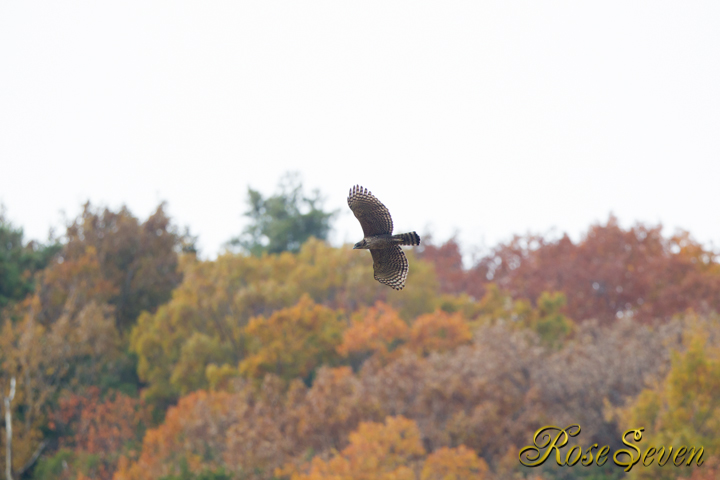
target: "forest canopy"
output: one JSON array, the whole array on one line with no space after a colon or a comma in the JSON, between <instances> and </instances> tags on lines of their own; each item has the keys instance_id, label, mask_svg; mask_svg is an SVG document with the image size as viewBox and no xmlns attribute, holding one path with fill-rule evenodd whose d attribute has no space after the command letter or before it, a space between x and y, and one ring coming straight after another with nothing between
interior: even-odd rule
<instances>
[{"instance_id":1,"label":"forest canopy","mask_svg":"<svg viewBox=\"0 0 720 480\"><path fill-rule=\"evenodd\" d=\"M630 477L716 479L720 449L720 351L720 256L682 231L666 236L660 225L620 226L615 218L590 226L580 240L526 234L497 245L467 268L462 264L462 247L455 238L406 251L411 266L406 288L399 293L374 281L368 253L326 243L334 212L324 211L319 191L306 196L298 177L287 176L274 196L248 190L248 226L233 243L237 248L205 261L195 254L195 238L174 224L162 203L147 219L138 218L124 206L117 210L85 204L58 239L42 244L25 240L22 229L0 217L0 387L12 424L11 444L3 422L0 448L12 454L10 470L13 479L393 479L566 479L568 471L552 465L530 470L519 463L518 452L541 426L582 424L583 442L621 448L621 432L643 426L648 445L704 445L706 464L692 469L637 468ZM610 462L603 467L574 469L571 478L616 479L625 474ZM1 455L0 468L6 472L6 454Z\"/></svg>"}]
</instances>

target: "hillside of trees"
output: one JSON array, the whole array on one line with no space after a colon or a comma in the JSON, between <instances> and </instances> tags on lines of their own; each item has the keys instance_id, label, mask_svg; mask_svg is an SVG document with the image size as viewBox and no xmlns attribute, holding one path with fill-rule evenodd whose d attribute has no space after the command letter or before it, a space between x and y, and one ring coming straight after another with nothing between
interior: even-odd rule
<instances>
[{"instance_id":1,"label":"hillside of trees","mask_svg":"<svg viewBox=\"0 0 720 480\"><path fill-rule=\"evenodd\" d=\"M58 239L42 244L25 240L22 229L0 216L0 395L12 428L0 425L0 471L11 479L313 480L614 479L621 478L710 480L720 475L720 257L684 232L663 236L661 226L639 224L624 230L611 215L606 222L590 226L579 241L535 235L520 236L496 246L466 269L456 239L406 250L411 266L406 288L397 292L374 281L368 253L326 243L334 212L325 211L318 191L306 196L297 178L288 177L272 197L248 191L248 228L229 241L227 251L211 261L198 259L193 236L173 223L162 204L145 220L124 208L116 211L87 204ZM626 429L645 428L641 446L704 446L703 466L635 466L628 475L610 460L603 467L558 467L553 461L535 469L522 466L517 455L543 425L583 427L575 443L606 445L616 452Z\"/></svg>"}]
</instances>

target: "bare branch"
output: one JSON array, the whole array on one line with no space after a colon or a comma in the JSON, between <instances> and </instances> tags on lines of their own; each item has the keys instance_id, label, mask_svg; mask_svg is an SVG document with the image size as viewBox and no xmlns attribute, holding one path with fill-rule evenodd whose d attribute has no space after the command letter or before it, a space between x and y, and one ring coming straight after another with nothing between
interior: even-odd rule
<instances>
[{"instance_id":1,"label":"bare branch","mask_svg":"<svg viewBox=\"0 0 720 480\"><path fill-rule=\"evenodd\" d=\"M30 468L32 467L44 450L48 443L45 439L40 444L30 459L20 469L15 472L15 477L19 478Z\"/></svg>"},{"instance_id":2,"label":"bare branch","mask_svg":"<svg viewBox=\"0 0 720 480\"><path fill-rule=\"evenodd\" d=\"M13 376L10 383L10 391L9 396L4 397L6 436L6 480L13 480L12 473L12 424L11 403L15 397L16 378Z\"/></svg>"}]
</instances>

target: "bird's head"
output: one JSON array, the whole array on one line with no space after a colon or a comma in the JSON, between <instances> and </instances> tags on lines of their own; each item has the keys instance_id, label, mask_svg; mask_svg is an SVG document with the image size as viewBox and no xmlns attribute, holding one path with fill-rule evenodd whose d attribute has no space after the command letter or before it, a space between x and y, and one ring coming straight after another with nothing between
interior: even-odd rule
<instances>
[{"instance_id":1,"label":"bird's head","mask_svg":"<svg viewBox=\"0 0 720 480\"><path fill-rule=\"evenodd\" d=\"M367 243L365 239L362 240L354 245L353 249L361 249L366 248Z\"/></svg>"}]
</instances>

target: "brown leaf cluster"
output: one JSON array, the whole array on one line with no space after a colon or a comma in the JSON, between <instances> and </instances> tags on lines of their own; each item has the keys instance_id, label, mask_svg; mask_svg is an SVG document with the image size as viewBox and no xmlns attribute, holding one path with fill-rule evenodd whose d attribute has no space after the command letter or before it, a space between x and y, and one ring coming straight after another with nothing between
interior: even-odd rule
<instances>
[{"instance_id":1,"label":"brown leaf cluster","mask_svg":"<svg viewBox=\"0 0 720 480\"><path fill-rule=\"evenodd\" d=\"M539 235L516 236L510 241L494 248L467 270L462 268L462 259L458 245L453 239L440 246L426 245L420 257L433 263L443 292L457 294L464 292L478 299L484 296L488 283L495 283L515 299L526 298L535 302L543 292L560 291L566 294L568 302L565 314L577 321L596 319L602 323L612 322L620 315L632 314L638 321L646 323L658 318L667 319L692 307L697 312L719 311L720 307L720 265L717 252L705 248L681 230L668 238L662 235L662 226L652 227L638 224L626 230L619 226L616 218L611 216L606 225L593 225L580 241L575 243L566 234L557 240Z\"/></svg>"}]
</instances>

